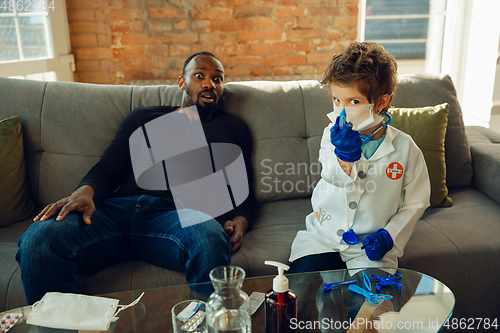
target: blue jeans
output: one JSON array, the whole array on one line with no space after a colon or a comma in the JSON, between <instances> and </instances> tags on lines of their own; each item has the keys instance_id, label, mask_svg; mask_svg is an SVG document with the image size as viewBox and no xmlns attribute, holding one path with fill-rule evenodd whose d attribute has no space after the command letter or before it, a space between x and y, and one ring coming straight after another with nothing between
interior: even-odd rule
<instances>
[{"instance_id":1,"label":"blue jeans","mask_svg":"<svg viewBox=\"0 0 500 333\"><path fill-rule=\"evenodd\" d=\"M46 221L35 222L19 239L16 257L21 269L21 275L27 300L30 305L42 298L47 291L78 293L74 274L89 274L119 262L132 259L141 260L160 267L185 272L188 283L209 282L209 272L215 267L229 264L231 259L229 238L219 223L207 215L207 221L185 228L181 228L173 200L143 195L139 197L129 197L111 198L95 202L96 209L91 218L91 225L86 225L83 221L81 212L71 212L61 221L55 221L56 214ZM186 214L199 217L200 212L188 209Z\"/></svg>"}]
</instances>

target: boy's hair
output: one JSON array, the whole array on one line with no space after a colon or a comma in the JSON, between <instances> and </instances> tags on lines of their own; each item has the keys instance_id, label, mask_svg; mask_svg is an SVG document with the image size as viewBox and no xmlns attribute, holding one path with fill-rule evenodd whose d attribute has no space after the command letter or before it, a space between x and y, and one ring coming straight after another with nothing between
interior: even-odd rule
<instances>
[{"instance_id":1,"label":"boy's hair","mask_svg":"<svg viewBox=\"0 0 500 333\"><path fill-rule=\"evenodd\" d=\"M218 60L216 56L213 54L209 52L205 51L201 51L193 54L188 57L185 61L182 72L182 75L185 76L186 72L186 68L193 58L199 55L207 55L212 57Z\"/></svg>"},{"instance_id":2,"label":"boy's hair","mask_svg":"<svg viewBox=\"0 0 500 333\"><path fill-rule=\"evenodd\" d=\"M390 94L390 101L392 101L397 84L397 63L393 55L387 52L382 45L374 42L354 42L346 50L339 54L333 56L330 64L324 74L321 85L330 88L330 84L333 83L343 86L350 86L355 83L359 91L367 98L370 103L376 103L383 94ZM380 113L382 114L388 111L390 103Z\"/></svg>"}]
</instances>

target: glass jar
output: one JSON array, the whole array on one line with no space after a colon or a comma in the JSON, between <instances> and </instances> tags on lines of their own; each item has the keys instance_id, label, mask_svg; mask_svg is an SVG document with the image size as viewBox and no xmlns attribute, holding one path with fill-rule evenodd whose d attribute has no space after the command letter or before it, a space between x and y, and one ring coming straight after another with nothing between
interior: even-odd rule
<instances>
[{"instance_id":1,"label":"glass jar","mask_svg":"<svg viewBox=\"0 0 500 333\"><path fill-rule=\"evenodd\" d=\"M206 312L207 325L209 333L218 333L222 332L227 333L251 333L251 320L249 310L249 298L247 294L241 290L242 285L245 277L245 272L242 268L234 266L222 266L214 269L210 272L210 278L215 290L210 296L207 303Z\"/></svg>"}]
</instances>

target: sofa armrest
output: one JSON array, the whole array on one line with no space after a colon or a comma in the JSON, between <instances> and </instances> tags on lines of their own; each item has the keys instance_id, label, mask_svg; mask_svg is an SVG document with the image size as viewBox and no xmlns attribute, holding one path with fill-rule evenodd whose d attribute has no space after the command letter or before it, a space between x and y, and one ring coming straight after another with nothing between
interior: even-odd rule
<instances>
[{"instance_id":1,"label":"sofa armrest","mask_svg":"<svg viewBox=\"0 0 500 333\"><path fill-rule=\"evenodd\" d=\"M497 171L500 170L500 133L484 127L476 126L466 126L466 131L469 141L473 170L473 174L472 185L486 195L500 204L500 173Z\"/></svg>"}]
</instances>

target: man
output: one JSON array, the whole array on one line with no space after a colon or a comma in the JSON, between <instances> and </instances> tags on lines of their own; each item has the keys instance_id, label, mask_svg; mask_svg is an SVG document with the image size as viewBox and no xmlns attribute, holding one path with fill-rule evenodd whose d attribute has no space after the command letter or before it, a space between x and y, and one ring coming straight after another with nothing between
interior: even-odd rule
<instances>
[{"instance_id":1,"label":"man","mask_svg":"<svg viewBox=\"0 0 500 333\"><path fill-rule=\"evenodd\" d=\"M171 192L145 190L138 187L133 174L129 148L129 138L134 131L150 121L171 112L185 113L190 119L196 116L187 107L196 105L207 142L225 142L238 145L243 151L247 172L251 174L250 158L252 142L249 131L243 121L220 111L223 93L224 68L212 53L202 52L190 56L185 62L182 76L178 80L178 84L183 93L182 105L178 107L172 106L142 107L134 110L123 120L114 139L96 164L82 180L77 188L71 195L45 207L34 219L35 223L21 236L16 258L19 263L27 301L32 304L42 298L46 292L52 291L76 293L75 273L91 273L121 261L133 259L145 261L157 266L185 272L188 283L209 282L209 271L215 267L229 264L233 253L240 248L251 217L253 201L250 195L243 203L225 215L227 220L223 226L211 217L201 217L205 222L182 228L180 224ZM202 213L195 210L188 210L187 217L199 218Z\"/></svg>"}]
</instances>

